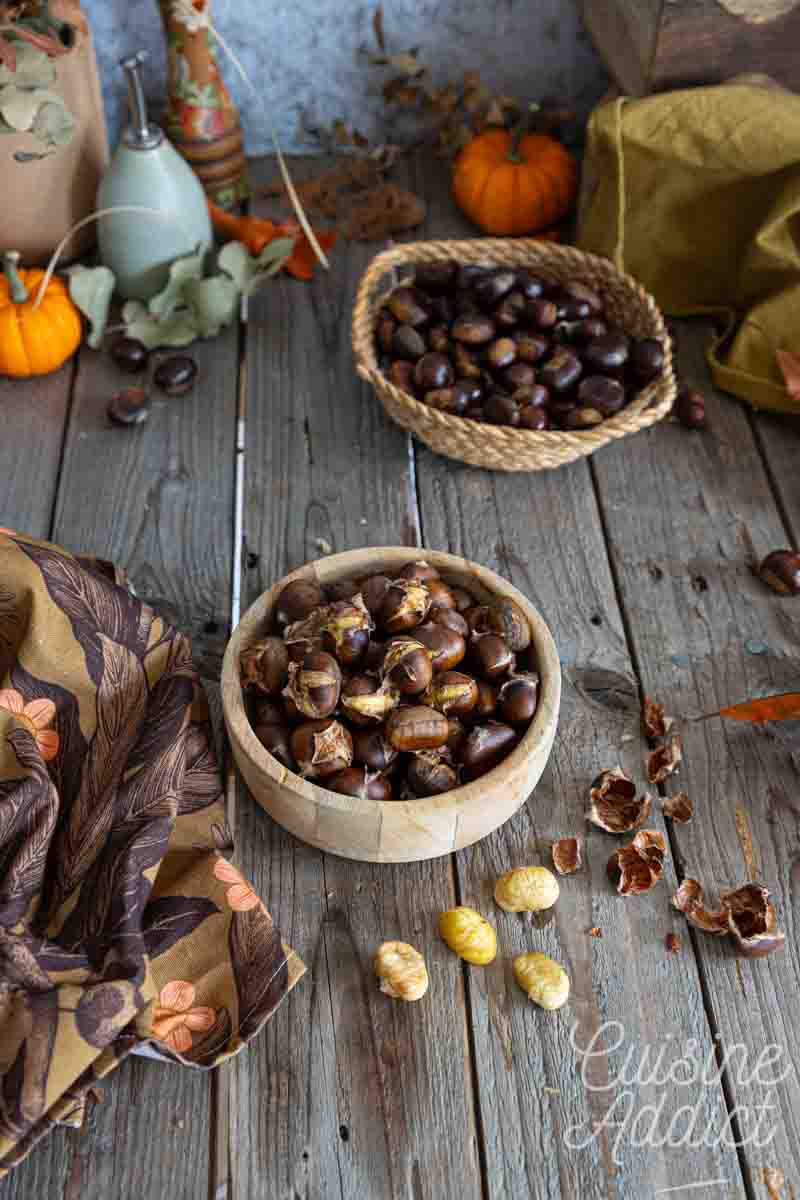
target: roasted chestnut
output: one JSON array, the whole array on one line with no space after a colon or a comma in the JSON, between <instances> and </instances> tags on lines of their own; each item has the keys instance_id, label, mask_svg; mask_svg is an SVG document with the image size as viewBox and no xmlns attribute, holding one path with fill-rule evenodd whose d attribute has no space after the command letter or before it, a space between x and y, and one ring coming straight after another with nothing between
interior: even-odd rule
<instances>
[{"instance_id":1,"label":"roasted chestnut","mask_svg":"<svg viewBox=\"0 0 800 1200\"><path fill-rule=\"evenodd\" d=\"M582 373L582 366L579 358L572 350L566 347L559 347L541 367L539 373L540 382L548 388L551 392L558 393L566 392L576 384Z\"/></svg>"},{"instance_id":2,"label":"roasted chestnut","mask_svg":"<svg viewBox=\"0 0 800 1200\"><path fill-rule=\"evenodd\" d=\"M488 606L487 621L489 630L503 639L509 648L516 653L523 651L530 645L531 635L530 625L524 613L517 603L509 597L503 596L494 601Z\"/></svg>"},{"instance_id":3,"label":"roasted chestnut","mask_svg":"<svg viewBox=\"0 0 800 1200\"><path fill-rule=\"evenodd\" d=\"M427 615L426 622L432 624L443 626L465 639L469 636L469 628L463 615L452 608L444 608L437 606L432 606Z\"/></svg>"},{"instance_id":4,"label":"roasted chestnut","mask_svg":"<svg viewBox=\"0 0 800 1200\"><path fill-rule=\"evenodd\" d=\"M458 787L458 771L450 760L446 750L423 750L412 755L407 768L407 781L417 797L442 794Z\"/></svg>"},{"instance_id":5,"label":"roasted chestnut","mask_svg":"<svg viewBox=\"0 0 800 1200\"><path fill-rule=\"evenodd\" d=\"M490 681L498 680L514 669L515 661L515 656L503 638L491 633L474 635L470 649L471 657L479 674Z\"/></svg>"},{"instance_id":6,"label":"roasted chestnut","mask_svg":"<svg viewBox=\"0 0 800 1200\"><path fill-rule=\"evenodd\" d=\"M471 634L478 634L490 632L488 617L490 607L486 604L473 604L463 612Z\"/></svg>"},{"instance_id":7,"label":"roasted chestnut","mask_svg":"<svg viewBox=\"0 0 800 1200\"><path fill-rule=\"evenodd\" d=\"M430 608L455 608L455 601L451 590L445 581L439 578L427 578L425 582L429 592L430 604Z\"/></svg>"},{"instance_id":8,"label":"roasted chestnut","mask_svg":"<svg viewBox=\"0 0 800 1200\"><path fill-rule=\"evenodd\" d=\"M443 671L449 671L462 661L466 653L466 643L464 637L445 626L428 621L414 629L414 638L425 646L429 652L434 674Z\"/></svg>"},{"instance_id":9,"label":"roasted chestnut","mask_svg":"<svg viewBox=\"0 0 800 1200\"><path fill-rule=\"evenodd\" d=\"M433 672L431 656L426 646L421 642L409 636L399 636L390 640L386 647L382 667L383 681L396 688L404 695L414 695L423 691L430 683Z\"/></svg>"},{"instance_id":10,"label":"roasted chestnut","mask_svg":"<svg viewBox=\"0 0 800 1200\"><path fill-rule=\"evenodd\" d=\"M527 726L532 720L537 708L539 691L539 676L531 672L521 672L515 674L501 685L498 697L499 710L503 720L514 726Z\"/></svg>"},{"instance_id":11,"label":"roasted chestnut","mask_svg":"<svg viewBox=\"0 0 800 1200\"><path fill-rule=\"evenodd\" d=\"M495 324L489 317L478 313L472 314L468 313L456 318L451 328L451 335L456 341L465 343L469 346L481 346L491 341L495 335ZM467 374L464 370L459 370L459 374Z\"/></svg>"},{"instance_id":12,"label":"roasted chestnut","mask_svg":"<svg viewBox=\"0 0 800 1200\"><path fill-rule=\"evenodd\" d=\"M290 735L290 747L302 778L325 778L351 765L353 754L352 740L349 731L338 721L329 719L308 721L296 727Z\"/></svg>"},{"instance_id":13,"label":"roasted chestnut","mask_svg":"<svg viewBox=\"0 0 800 1200\"><path fill-rule=\"evenodd\" d=\"M388 300L388 308L399 323L415 327L425 324L430 316L429 308L423 303L419 292L412 288L406 287L399 287L393 291Z\"/></svg>"},{"instance_id":14,"label":"roasted chestnut","mask_svg":"<svg viewBox=\"0 0 800 1200\"><path fill-rule=\"evenodd\" d=\"M371 772L359 766L350 766L325 779L325 786L331 790L357 798L379 802L386 802L392 799L392 786L388 779L378 772Z\"/></svg>"},{"instance_id":15,"label":"roasted chestnut","mask_svg":"<svg viewBox=\"0 0 800 1200\"><path fill-rule=\"evenodd\" d=\"M387 591L379 616L380 623L387 632L394 633L411 629L423 621L430 606L430 594L424 582L414 579L401 578L395 581Z\"/></svg>"},{"instance_id":16,"label":"roasted chestnut","mask_svg":"<svg viewBox=\"0 0 800 1200\"><path fill-rule=\"evenodd\" d=\"M449 359L445 354L429 351L428 353L424 353L415 366L414 379L416 386L423 392L447 387L453 383L454 379L453 367Z\"/></svg>"},{"instance_id":17,"label":"roasted chestnut","mask_svg":"<svg viewBox=\"0 0 800 1200\"><path fill-rule=\"evenodd\" d=\"M475 707L471 715L473 719L485 719L494 715L497 709L498 695L498 688L485 680L477 680L478 696Z\"/></svg>"},{"instance_id":18,"label":"roasted chestnut","mask_svg":"<svg viewBox=\"0 0 800 1200\"><path fill-rule=\"evenodd\" d=\"M612 415L617 412L624 406L626 398L624 388L620 382L607 376L599 375L590 375L581 380L577 390L578 405L590 408L600 413L602 417Z\"/></svg>"},{"instance_id":19,"label":"roasted chestnut","mask_svg":"<svg viewBox=\"0 0 800 1200\"><path fill-rule=\"evenodd\" d=\"M399 751L417 751L427 749L436 749L445 745L449 731L447 719L443 714L429 707L423 706L410 706L396 708L386 724L386 735L390 743Z\"/></svg>"},{"instance_id":20,"label":"roasted chestnut","mask_svg":"<svg viewBox=\"0 0 800 1200\"><path fill-rule=\"evenodd\" d=\"M268 636L246 648L242 653L240 659L241 682L243 687L251 687L266 695L279 695L287 680L289 663L288 651L281 638L274 636Z\"/></svg>"},{"instance_id":21,"label":"roasted chestnut","mask_svg":"<svg viewBox=\"0 0 800 1200\"><path fill-rule=\"evenodd\" d=\"M275 618L277 625L281 629L308 616L316 609L325 605L325 597L321 587L317 582L306 579L296 579L285 586L278 597L276 605Z\"/></svg>"},{"instance_id":22,"label":"roasted chestnut","mask_svg":"<svg viewBox=\"0 0 800 1200\"><path fill-rule=\"evenodd\" d=\"M762 561L759 568L759 574L762 580L775 592L784 595L800 595L800 554L792 550L784 549L770 552Z\"/></svg>"},{"instance_id":23,"label":"roasted chestnut","mask_svg":"<svg viewBox=\"0 0 800 1200\"><path fill-rule=\"evenodd\" d=\"M452 716L448 716L448 735L446 747L450 754L453 761L459 761L461 753L466 736L466 732L460 720Z\"/></svg>"},{"instance_id":24,"label":"roasted chestnut","mask_svg":"<svg viewBox=\"0 0 800 1200\"><path fill-rule=\"evenodd\" d=\"M406 580L421 581L427 583L434 580L438 581L440 577L436 568L424 560L407 563L399 573L399 577Z\"/></svg>"},{"instance_id":25,"label":"roasted chestnut","mask_svg":"<svg viewBox=\"0 0 800 1200\"><path fill-rule=\"evenodd\" d=\"M350 677L343 686L341 692L341 704L344 714L351 723L357 726L368 726L383 722L391 711L397 706L400 694L398 690L385 682L380 684L374 676L363 674L357 674Z\"/></svg>"},{"instance_id":26,"label":"roasted chestnut","mask_svg":"<svg viewBox=\"0 0 800 1200\"><path fill-rule=\"evenodd\" d=\"M279 699L271 699L259 697L255 700L253 711L254 717L252 726L275 724L281 725L285 723L285 714L284 709Z\"/></svg>"},{"instance_id":27,"label":"roasted chestnut","mask_svg":"<svg viewBox=\"0 0 800 1200\"><path fill-rule=\"evenodd\" d=\"M341 686L341 672L337 662L329 653L317 652L305 656L301 664L291 663L289 667L289 681L283 693L295 705L298 712L309 718L320 719L329 716L335 709L339 701Z\"/></svg>"},{"instance_id":28,"label":"roasted chestnut","mask_svg":"<svg viewBox=\"0 0 800 1200\"><path fill-rule=\"evenodd\" d=\"M415 361L425 354L427 348L427 344L421 333L410 325L404 324L397 326L393 335L391 351L395 359Z\"/></svg>"},{"instance_id":29,"label":"roasted chestnut","mask_svg":"<svg viewBox=\"0 0 800 1200\"><path fill-rule=\"evenodd\" d=\"M262 746L270 753L288 770L296 772L297 768L291 749L289 730L284 724L263 724L255 725L253 731Z\"/></svg>"},{"instance_id":30,"label":"roasted chestnut","mask_svg":"<svg viewBox=\"0 0 800 1200\"><path fill-rule=\"evenodd\" d=\"M516 732L508 725L495 721L489 721L484 724L474 726L467 735L461 757L464 770L469 779L475 779L493 768L509 754L519 740Z\"/></svg>"},{"instance_id":31,"label":"roasted chestnut","mask_svg":"<svg viewBox=\"0 0 800 1200\"><path fill-rule=\"evenodd\" d=\"M476 681L470 676L458 671L446 671L440 674L435 675L429 687L423 694L422 699L425 704L448 716L465 717L474 709L478 699L478 689Z\"/></svg>"},{"instance_id":32,"label":"roasted chestnut","mask_svg":"<svg viewBox=\"0 0 800 1200\"><path fill-rule=\"evenodd\" d=\"M339 663L344 666L353 666L362 658L367 648L374 625L368 610L362 600L334 602L329 608L325 622L322 628L322 642L327 651L335 655Z\"/></svg>"},{"instance_id":33,"label":"roasted chestnut","mask_svg":"<svg viewBox=\"0 0 800 1200\"><path fill-rule=\"evenodd\" d=\"M400 754L385 737L385 731L382 727L369 729L363 728L356 729L352 734L353 748L353 762L366 766L372 771L387 773L393 770L400 760Z\"/></svg>"},{"instance_id":34,"label":"roasted chestnut","mask_svg":"<svg viewBox=\"0 0 800 1200\"><path fill-rule=\"evenodd\" d=\"M376 617L379 612L392 581L386 575L376 574L362 581L359 593L366 608L372 617Z\"/></svg>"}]
</instances>

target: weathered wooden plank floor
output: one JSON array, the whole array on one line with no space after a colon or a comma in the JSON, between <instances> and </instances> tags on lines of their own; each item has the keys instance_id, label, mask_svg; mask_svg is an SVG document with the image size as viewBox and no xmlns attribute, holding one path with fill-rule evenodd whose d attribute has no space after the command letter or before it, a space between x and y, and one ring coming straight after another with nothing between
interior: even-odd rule
<instances>
[{"instance_id":1,"label":"weathered wooden plank floor","mask_svg":"<svg viewBox=\"0 0 800 1200\"><path fill-rule=\"evenodd\" d=\"M712 431L693 435L671 422L555 473L508 477L461 467L412 444L353 377L348 320L357 279L374 248L340 245L331 272L307 286L282 278L253 303L249 327L197 350L202 382L186 400L159 401L147 426L130 432L108 426L104 408L116 381L106 359L86 351L77 366L37 385L0 384L0 522L126 565L139 592L192 635L203 676L213 682L227 635L233 551L236 388L241 351L247 362L247 467L243 596L246 603L285 570L328 550L391 543L450 549L499 569L528 594L549 620L560 649L566 686L552 761L531 802L498 834L452 858L419 865L382 867L337 860L294 841L241 792L235 811L239 860L311 970L248 1051L213 1076L130 1059L106 1084L90 1129L53 1134L0 1188L0 1200L91 1197L187 1200L523 1198L766 1197L766 1167L784 1171L783 1200L800 1196L800 969L796 905L800 866L797 766L786 749L761 734L715 721L684 726L686 763L679 780L697 803L693 824L669 831L671 854L665 884L648 897L624 902L609 889L604 864L616 841L592 829L583 872L565 881L553 919L531 924L499 915L490 900L494 877L513 863L547 861L553 837L583 831L587 787L597 770L620 761L641 778L640 692L652 692L684 719L767 689L796 686L800 606L764 591L747 568L751 541L760 553L800 537L800 428L713 394L702 357L703 326L682 328L680 366L708 395ZM671 889L686 873L698 876L714 892L756 876L772 887L788 939L784 953L759 964L736 961L720 941L691 934L667 903ZM435 936L435 914L457 900L477 905L495 918L504 953L486 970L462 969ZM395 1006L375 990L370 961L384 936L404 937L423 948L431 973L431 996L418 1006ZM512 981L510 958L533 946L563 959L574 979L571 1005L553 1016L533 1010ZM426 236L469 235L448 200L439 163L407 168L429 205ZM683 952L668 956L663 940L670 929L683 934ZM575 1050L593 1038L596 1054L587 1061ZM703 1079L690 1067L709 1059ZM715 1071L715 1053L731 1060Z\"/></svg>"}]
</instances>

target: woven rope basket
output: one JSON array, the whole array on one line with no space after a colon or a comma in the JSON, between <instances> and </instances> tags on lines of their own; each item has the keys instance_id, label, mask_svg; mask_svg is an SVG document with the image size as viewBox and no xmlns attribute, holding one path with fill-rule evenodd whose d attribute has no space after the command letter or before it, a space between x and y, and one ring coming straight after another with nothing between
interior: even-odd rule
<instances>
[{"instance_id":1,"label":"woven rope basket","mask_svg":"<svg viewBox=\"0 0 800 1200\"><path fill-rule=\"evenodd\" d=\"M670 411L676 395L670 342L664 321L652 297L632 278L617 271L607 260L573 249L533 239L477 239L461 241L437 241L402 244L375 256L359 284L353 315L353 345L358 375L373 386L390 417L438 453L483 468L511 471L531 471L554 468L589 454L612 441L655 424ZM663 375L643 389L621 412L591 429L580 431L528 431L476 422L435 410L391 384L378 367L374 337L377 314L390 289L412 274L416 263L448 260L494 266L527 267L554 281L579 280L601 293L608 317L630 336L659 338L666 350Z\"/></svg>"}]
</instances>

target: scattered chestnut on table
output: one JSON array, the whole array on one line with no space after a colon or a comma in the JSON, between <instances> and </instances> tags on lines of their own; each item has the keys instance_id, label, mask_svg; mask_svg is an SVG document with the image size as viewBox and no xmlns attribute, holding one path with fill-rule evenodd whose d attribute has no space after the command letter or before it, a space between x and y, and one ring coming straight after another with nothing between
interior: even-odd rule
<instances>
[{"instance_id":1,"label":"scattered chestnut on table","mask_svg":"<svg viewBox=\"0 0 800 1200\"><path fill-rule=\"evenodd\" d=\"M800 553L792 550L783 549L770 552L762 561L759 567L758 572L762 580L776 593L784 595L800 595Z\"/></svg>"},{"instance_id":2,"label":"scattered chestnut on table","mask_svg":"<svg viewBox=\"0 0 800 1200\"><path fill-rule=\"evenodd\" d=\"M285 768L340 793L378 802L400 801L447 792L495 767L515 746L535 714L539 697L528 617L510 596L485 597L443 578L435 567L422 559L409 561L395 577L376 572L363 578L345 578L323 585L313 579L294 579L281 590L274 607L273 627L241 652L240 673L254 733L262 745ZM401 300L410 312L418 299L413 292Z\"/></svg>"}]
</instances>

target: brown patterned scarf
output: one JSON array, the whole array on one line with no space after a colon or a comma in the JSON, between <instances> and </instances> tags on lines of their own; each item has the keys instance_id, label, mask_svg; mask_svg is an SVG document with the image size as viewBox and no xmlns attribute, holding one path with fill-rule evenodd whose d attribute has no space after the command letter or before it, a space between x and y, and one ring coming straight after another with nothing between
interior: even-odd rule
<instances>
[{"instance_id":1,"label":"brown patterned scarf","mask_svg":"<svg viewBox=\"0 0 800 1200\"><path fill-rule=\"evenodd\" d=\"M261 1027L305 968L281 939L264 904L224 854L230 851L220 776L210 741L208 703L191 660L190 642L116 582L108 565L76 557L45 543L0 530L0 1175L16 1163L56 1123L80 1124L88 1090L137 1046L150 1042L159 1054L195 1067L211 1068L238 1051Z\"/></svg>"}]
</instances>

